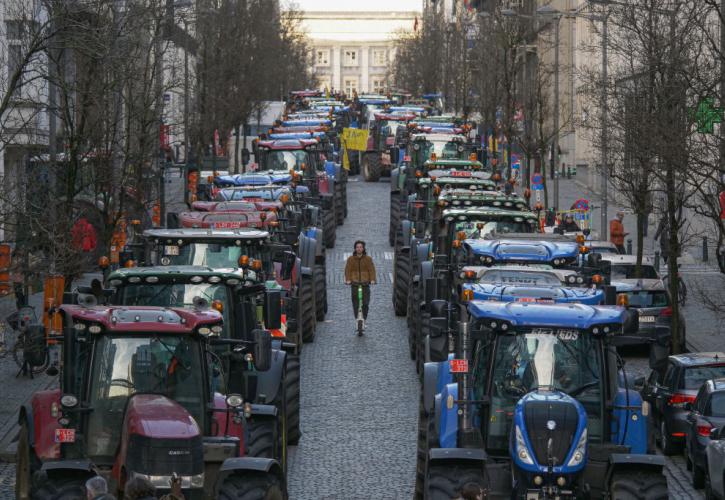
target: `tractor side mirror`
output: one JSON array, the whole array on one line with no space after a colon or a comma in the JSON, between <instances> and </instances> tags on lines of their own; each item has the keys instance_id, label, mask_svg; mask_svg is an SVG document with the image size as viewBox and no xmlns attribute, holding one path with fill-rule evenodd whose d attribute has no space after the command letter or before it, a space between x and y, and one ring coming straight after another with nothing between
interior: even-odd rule
<instances>
[{"instance_id":1,"label":"tractor side mirror","mask_svg":"<svg viewBox=\"0 0 725 500\"><path fill-rule=\"evenodd\" d=\"M692 411L693 407L692 408L692 403L688 401L684 403L683 408L686 411Z\"/></svg>"},{"instance_id":2,"label":"tractor side mirror","mask_svg":"<svg viewBox=\"0 0 725 500\"><path fill-rule=\"evenodd\" d=\"M438 337L445 334L448 329L448 321L446 317L431 317L430 322L430 337Z\"/></svg>"},{"instance_id":3,"label":"tractor side mirror","mask_svg":"<svg viewBox=\"0 0 725 500\"><path fill-rule=\"evenodd\" d=\"M447 317L448 304L446 300L437 299L430 302L430 313L432 319L442 317Z\"/></svg>"},{"instance_id":4,"label":"tractor side mirror","mask_svg":"<svg viewBox=\"0 0 725 500\"><path fill-rule=\"evenodd\" d=\"M25 343L23 349L23 360L29 364L32 368L43 366L47 355L47 347L45 333L45 329L43 325L31 325L27 327L25 338Z\"/></svg>"},{"instance_id":5,"label":"tractor side mirror","mask_svg":"<svg viewBox=\"0 0 725 500\"><path fill-rule=\"evenodd\" d=\"M639 377L635 380L633 384L633 388L638 392L643 390L645 383L645 377L641 376L643 377Z\"/></svg>"},{"instance_id":6,"label":"tractor side mirror","mask_svg":"<svg viewBox=\"0 0 725 500\"><path fill-rule=\"evenodd\" d=\"M607 285L603 287L604 295L604 301L605 305L616 305L617 300L617 296L616 287L611 285ZM625 334L626 332L626 320L625 322Z\"/></svg>"},{"instance_id":7,"label":"tractor side mirror","mask_svg":"<svg viewBox=\"0 0 725 500\"><path fill-rule=\"evenodd\" d=\"M281 328L281 293L277 290L269 290L265 293L264 300L264 320L266 328L275 330Z\"/></svg>"},{"instance_id":8,"label":"tractor side mirror","mask_svg":"<svg viewBox=\"0 0 725 500\"><path fill-rule=\"evenodd\" d=\"M281 276L282 280L287 280L291 278L292 273L294 266L296 262L296 253L289 251L279 253L273 257L274 262L280 263L281 271Z\"/></svg>"},{"instance_id":9,"label":"tractor side mirror","mask_svg":"<svg viewBox=\"0 0 725 500\"><path fill-rule=\"evenodd\" d=\"M716 428L711 431L710 434L709 438L712 440L717 440L721 439L723 428L724 427L719 427L721 428Z\"/></svg>"},{"instance_id":10,"label":"tractor side mirror","mask_svg":"<svg viewBox=\"0 0 725 500\"><path fill-rule=\"evenodd\" d=\"M670 355L670 350L671 338L669 328L655 328L655 340L650 344L649 355L649 366L651 369L662 373L667 365L668 356Z\"/></svg>"},{"instance_id":11,"label":"tractor side mirror","mask_svg":"<svg viewBox=\"0 0 725 500\"><path fill-rule=\"evenodd\" d=\"M254 350L254 360L255 368L259 371L266 371L270 369L271 365L272 342L270 332L266 330L254 329L253 334L255 343Z\"/></svg>"},{"instance_id":12,"label":"tractor side mirror","mask_svg":"<svg viewBox=\"0 0 725 500\"><path fill-rule=\"evenodd\" d=\"M639 313L635 310L629 309L625 311L625 319L623 325L623 333L626 335L633 335L637 333L639 329Z\"/></svg>"},{"instance_id":13,"label":"tractor side mirror","mask_svg":"<svg viewBox=\"0 0 725 500\"><path fill-rule=\"evenodd\" d=\"M250 151L245 147L242 151L242 164L246 166L249 162L251 158Z\"/></svg>"},{"instance_id":14,"label":"tractor side mirror","mask_svg":"<svg viewBox=\"0 0 725 500\"><path fill-rule=\"evenodd\" d=\"M594 252L587 255L587 262L588 266L596 268L599 268L601 264L601 254L596 252Z\"/></svg>"}]
</instances>

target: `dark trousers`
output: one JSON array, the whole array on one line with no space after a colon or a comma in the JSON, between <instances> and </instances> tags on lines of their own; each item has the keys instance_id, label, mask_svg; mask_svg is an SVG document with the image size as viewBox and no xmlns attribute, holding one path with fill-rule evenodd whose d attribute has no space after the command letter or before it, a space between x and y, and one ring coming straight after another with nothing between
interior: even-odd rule
<instances>
[{"instance_id":1,"label":"dark trousers","mask_svg":"<svg viewBox=\"0 0 725 500\"><path fill-rule=\"evenodd\" d=\"M626 254L626 250L624 246L625 245L616 245L617 249L619 252L619 253L623 255Z\"/></svg>"},{"instance_id":2,"label":"dark trousers","mask_svg":"<svg viewBox=\"0 0 725 500\"><path fill-rule=\"evenodd\" d=\"M363 318L366 319L368 314L370 298L370 284L362 284L363 294L363 304L362 306ZM350 286L351 290L351 294L353 309L353 313L356 318L357 316L359 306L358 299L358 285L354 284Z\"/></svg>"}]
</instances>

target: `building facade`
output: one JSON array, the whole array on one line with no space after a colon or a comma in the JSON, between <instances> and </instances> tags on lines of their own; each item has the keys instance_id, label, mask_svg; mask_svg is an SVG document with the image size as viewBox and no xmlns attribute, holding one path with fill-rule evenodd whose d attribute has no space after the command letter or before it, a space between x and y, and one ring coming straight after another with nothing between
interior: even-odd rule
<instances>
[{"instance_id":1,"label":"building facade","mask_svg":"<svg viewBox=\"0 0 725 500\"><path fill-rule=\"evenodd\" d=\"M313 70L318 80L319 89L341 90L350 95L354 92L385 92L389 86L389 67L395 55L394 44L396 33L414 29L418 14L414 12L304 12L303 17L303 26L311 40L313 48Z\"/></svg>"}]
</instances>

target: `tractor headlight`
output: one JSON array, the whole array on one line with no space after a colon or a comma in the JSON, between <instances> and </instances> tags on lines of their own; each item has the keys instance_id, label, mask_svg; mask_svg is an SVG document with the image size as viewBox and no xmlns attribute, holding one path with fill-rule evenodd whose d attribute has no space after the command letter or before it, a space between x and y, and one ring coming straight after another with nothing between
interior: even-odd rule
<instances>
[{"instance_id":1,"label":"tractor headlight","mask_svg":"<svg viewBox=\"0 0 725 500\"><path fill-rule=\"evenodd\" d=\"M88 331L93 334L96 334L101 333L102 329L102 328L100 325L96 324L92 324L88 327Z\"/></svg>"},{"instance_id":2,"label":"tractor headlight","mask_svg":"<svg viewBox=\"0 0 725 500\"><path fill-rule=\"evenodd\" d=\"M574 467L580 465L583 461L585 456L587 443L587 430L586 427L583 431L581 436L573 453L571 458L567 464L568 467Z\"/></svg>"},{"instance_id":3,"label":"tractor headlight","mask_svg":"<svg viewBox=\"0 0 725 500\"><path fill-rule=\"evenodd\" d=\"M533 465L533 460L529 452L525 442L521 431L519 425L515 426L516 449L516 453L518 457L522 462L526 464Z\"/></svg>"},{"instance_id":4,"label":"tractor headlight","mask_svg":"<svg viewBox=\"0 0 725 500\"><path fill-rule=\"evenodd\" d=\"M66 394L61 397L61 405L65 408L73 408L78 405L78 400L76 396L70 394Z\"/></svg>"}]
</instances>

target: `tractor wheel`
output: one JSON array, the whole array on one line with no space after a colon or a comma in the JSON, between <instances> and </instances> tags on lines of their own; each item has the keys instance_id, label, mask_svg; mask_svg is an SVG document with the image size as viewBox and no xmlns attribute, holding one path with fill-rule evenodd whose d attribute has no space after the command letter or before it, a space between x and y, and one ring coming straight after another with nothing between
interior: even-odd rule
<instances>
[{"instance_id":1,"label":"tractor wheel","mask_svg":"<svg viewBox=\"0 0 725 500\"><path fill-rule=\"evenodd\" d=\"M407 311L408 292L410 277L409 255L404 253L395 254L394 271L393 296L393 303L396 316L405 316Z\"/></svg>"},{"instance_id":2,"label":"tractor wheel","mask_svg":"<svg viewBox=\"0 0 725 500\"><path fill-rule=\"evenodd\" d=\"M283 500L287 497L284 493L284 486L280 478L274 474L262 472L249 472L245 471L227 476L222 483L218 491L217 498L223 500Z\"/></svg>"},{"instance_id":3,"label":"tractor wheel","mask_svg":"<svg viewBox=\"0 0 725 500\"><path fill-rule=\"evenodd\" d=\"M46 478L32 496L33 500L75 500L86 497L85 487L85 483L88 477L84 476L73 475L70 477L62 477Z\"/></svg>"},{"instance_id":4,"label":"tractor wheel","mask_svg":"<svg viewBox=\"0 0 725 500\"><path fill-rule=\"evenodd\" d=\"M248 428L247 455L251 457L273 458L281 461L279 454L278 436L280 427L280 419L276 417L253 416L245 422Z\"/></svg>"},{"instance_id":5,"label":"tractor wheel","mask_svg":"<svg viewBox=\"0 0 725 500\"><path fill-rule=\"evenodd\" d=\"M38 469L39 464L34 452L30 447L29 440L29 431L26 423L23 421L19 432L16 451L16 470L15 493L16 499L27 500L31 498L32 482L32 478L34 471Z\"/></svg>"},{"instance_id":6,"label":"tractor wheel","mask_svg":"<svg viewBox=\"0 0 725 500\"><path fill-rule=\"evenodd\" d=\"M668 489L666 476L662 473L646 471L637 471L635 472L623 472L619 473L615 472L611 482L610 497L619 500L664 500L668 498Z\"/></svg>"},{"instance_id":7,"label":"tractor wheel","mask_svg":"<svg viewBox=\"0 0 725 500\"><path fill-rule=\"evenodd\" d=\"M660 441L662 452L665 456L670 456L681 453L682 449L682 444L673 442L671 437L668 431L666 424L664 420L662 420L660 426Z\"/></svg>"},{"instance_id":8,"label":"tractor wheel","mask_svg":"<svg viewBox=\"0 0 725 500\"><path fill-rule=\"evenodd\" d=\"M449 500L458 496L463 486L469 483L476 483L484 490L485 484L482 467L480 464L472 464L468 462L460 462L455 464L435 465L428 467L425 480L424 497L428 500Z\"/></svg>"},{"instance_id":9,"label":"tractor wheel","mask_svg":"<svg viewBox=\"0 0 725 500\"><path fill-rule=\"evenodd\" d=\"M316 321L316 311L314 289L314 277L309 277L303 276L301 280L299 296L302 310L302 326L301 333L303 342L313 342L315 335Z\"/></svg>"},{"instance_id":10,"label":"tractor wheel","mask_svg":"<svg viewBox=\"0 0 725 500\"><path fill-rule=\"evenodd\" d=\"M368 153L363 158L361 167L364 180L367 182L376 182L380 179L382 167L379 154L375 153Z\"/></svg>"},{"instance_id":11,"label":"tractor wheel","mask_svg":"<svg viewBox=\"0 0 725 500\"><path fill-rule=\"evenodd\" d=\"M419 400L419 413L418 430L415 491L414 498L418 500L423 500L427 456L430 449L437 446L435 436L434 419L425 413L423 406L423 398L421 393Z\"/></svg>"},{"instance_id":12,"label":"tractor wheel","mask_svg":"<svg viewBox=\"0 0 725 500\"><path fill-rule=\"evenodd\" d=\"M423 364L430 360L426 358L426 351L425 347L426 343L426 339L430 334L430 315L427 311L420 314L419 324L418 347L420 355L418 362L420 366L419 371L420 378L422 383L423 371Z\"/></svg>"},{"instance_id":13,"label":"tractor wheel","mask_svg":"<svg viewBox=\"0 0 725 500\"><path fill-rule=\"evenodd\" d=\"M399 200L400 196L400 193L391 193L390 197L389 226L389 232L388 237L390 246L394 246L396 233L400 222L400 204Z\"/></svg>"},{"instance_id":14,"label":"tractor wheel","mask_svg":"<svg viewBox=\"0 0 725 500\"><path fill-rule=\"evenodd\" d=\"M345 179L345 183L342 188L343 200L343 209L344 217L347 218L348 214L348 210L347 189L347 175L346 173Z\"/></svg>"},{"instance_id":15,"label":"tractor wheel","mask_svg":"<svg viewBox=\"0 0 725 500\"><path fill-rule=\"evenodd\" d=\"M303 310L301 297L299 297L299 290L297 290L298 296L296 301L297 307L292 311L288 312L288 319L286 336L289 342L295 344L294 354L299 355L301 354L302 344L301 334L303 326ZM290 313L294 314L294 321L290 321Z\"/></svg>"},{"instance_id":16,"label":"tractor wheel","mask_svg":"<svg viewBox=\"0 0 725 500\"><path fill-rule=\"evenodd\" d=\"M267 403L273 405L277 408L277 415L276 446L274 458L278 460L286 475L288 462L287 457L288 431L288 418L289 412L287 404L288 403L287 392L287 373L288 363L286 361L279 382L279 386L277 390L275 399ZM289 358L289 354L285 359Z\"/></svg>"},{"instance_id":17,"label":"tractor wheel","mask_svg":"<svg viewBox=\"0 0 725 500\"><path fill-rule=\"evenodd\" d=\"M692 471L692 484L693 488L697 489L701 489L705 487L706 465L704 469L693 462Z\"/></svg>"},{"instance_id":18,"label":"tractor wheel","mask_svg":"<svg viewBox=\"0 0 725 500\"><path fill-rule=\"evenodd\" d=\"M344 205L343 192L343 186L340 181L335 183L335 193L334 195L335 205L336 225L343 225L345 217Z\"/></svg>"},{"instance_id":19,"label":"tractor wheel","mask_svg":"<svg viewBox=\"0 0 725 500\"><path fill-rule=\"evenodd\" d=\"M335 230L336 226L335 221L335 216L332 210L323 210L323 225L324 243L327 248L334 248L335 244L336 235Z\"/></svg>"},{"instance_id":20,"label":"tractor wheel","mask_svg":"<svg viewBox=\"0 0 725 500\"><path fill-rule=\"evenodd\" d=\"M287 421L287 441L289 445L297 445L301 436L300 425L300 358L296 355L288 354L286 364L286 372L285 386Z\"/></svg>"},{"instance_id":21,"label":"tractor wheel","mask_svg":"<svg viewBox=\"0 0 725 500\"><path fill-rule=\"evenodd\" d=\"M324 265L316 265L314 270L315 290L316 318L318 322L324 321L327 310L327 301L326 278L326 270Z\"/></svg>"}]
</instances>

